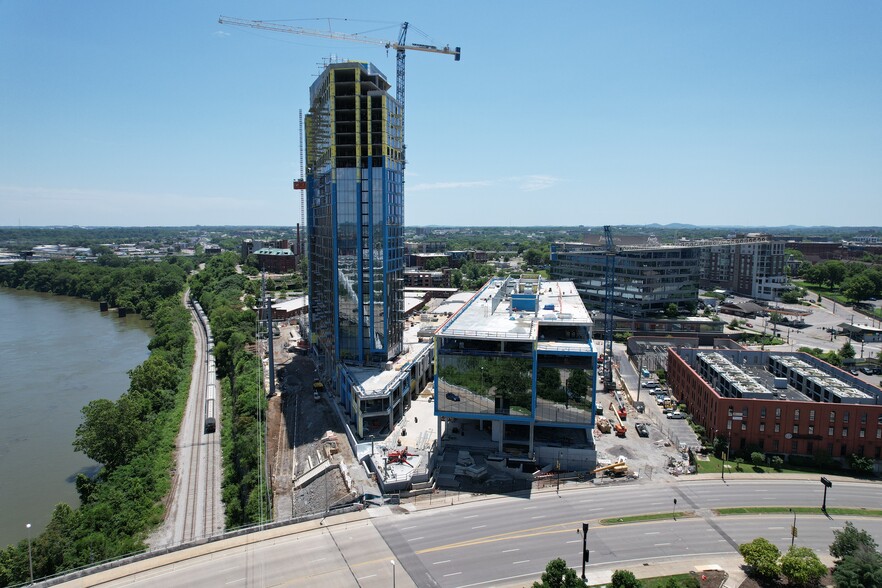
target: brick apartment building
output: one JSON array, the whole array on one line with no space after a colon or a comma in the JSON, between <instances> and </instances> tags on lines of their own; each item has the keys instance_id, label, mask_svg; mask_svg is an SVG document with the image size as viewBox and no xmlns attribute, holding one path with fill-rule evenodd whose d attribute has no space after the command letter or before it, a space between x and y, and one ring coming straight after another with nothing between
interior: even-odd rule
<instances>
[{"instance_id":1,"label":"brick apartment building","mask_svg":"<svg viewBox=\"0 0 882 588\"><path fill-rule=\"evenodd\" d=\"M878 472L882 455L882 391L808 354L758 351L681 348L670 348L668 352L668 381L675 396L684 403L694 422L704 427L709 435L721 434L729 438L732 451L755 449L770 455L793 456L814 456L825 453L841 461L853 454L874 458Z\"/></svg>"}]
</instances>

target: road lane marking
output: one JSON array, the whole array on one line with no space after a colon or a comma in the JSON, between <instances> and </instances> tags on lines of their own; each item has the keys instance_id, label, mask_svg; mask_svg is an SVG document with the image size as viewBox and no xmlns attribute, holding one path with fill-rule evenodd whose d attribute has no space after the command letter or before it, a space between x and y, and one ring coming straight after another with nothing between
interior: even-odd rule
<instances>
[{"instance_id":1,"label":"road lane marking","mask_svg":"<svg viewBox=\"0 0 882 588\"><path fill-rule=\"evenodd\" d=\"M452 560L441 560L443 561L434 562L433 565L438 565L446 563L448 563Z\"/></svg>"},{"instance_id":2,"label":"road lane marking","mask_svg":"<svg viewBox=\"0 0 882 588\"><path fill-rule=\"evenodd\" d=\"M424 538L422 535L421 537L413 538L408 540L409 542L414 541L416 541L424 539Z\"/></svg>"},{"instance_id":3,"label":"road lane marking","mask_svg":"<svg viewBox=\"0 0 882 588\"><path fill-rule=\"evenodd\" d=\"M224 584L227 585L239 582L243 582L247 579L243 577L244 578L241 578L229 581Z\"/></svg>"},{"instance_id":4,"label":"road lane marking","mask_svg":"<svg viewBox=\"0 0 882 588\"><path fill-rule=\"evenodd\" d=\"M463 572L453 572L455 573L444 574L444 577L448 577L458 575L459 575Z\"/></svg>"},{"instance_id":5,"label":"road lane marking","mask_svg":"<svg viewBox=\"0 0 882 588\"><path fill-rule=\"evenodd\" d=\"M527 506L529 507L524 507L523 510L527 510L539 508L536 506Z\"/></svg>"},{"instance_id":6,"label":"road lane marking","mask_svg":"<svg viewBox=\"0 0 882 588\"><path fill-rule=\"evenodd\" d=\"M545 518L545 515L538 515L536 516L532 516L531 519L538 519Z\"/></svg>"},{"instance_id":7,"label":"road lane marking","mask_svg":"<svg viewBox=\"0 0 882 588\"><path fill-rule=\"evenodd\" d=\"M401 531L404 531L416 528L418 526L416 525L407 527L401 529Z\"/></svg>"},{"instance_id":8,"label":"road lane marking","mask_svg":"<svg viewBox=\"0 0 882 588\"><path fill-rule=\"evenodd\" d=\"M359 577L356 578L357 581L360 581L374 577L376 577L376 574L372 574L370 575Z\"/></svg>"},{"instance_id":9,"label":"road lane marking","mask_svg":"<svg viewBox=\"0 0 882 588\"><path fill-rule=\"evenodd\" d=\"M477 518L477 517L481 515L471 515L463 517L465 519Z\"/></svg>"},{"instance_id":10,"label":"road lane marking","mask_svg":"<svg viewBox=\"0 0 882 588\"><path fill-rule=\"evenodd\" d=\"M576 543L581 543L581 540L572 540L565 543L569 544Z\"/></svg>"},{"instance_id":11,"label":"road lane marking","mask_svg":"<svg viewBox=\"0 0 882 588\"><path fill-rule=\"evenodd\" d=\"M655 544L654 546L658 547L663 546L669 546L672 544L669 542L667 543L663 543Z\"/></svg>"},{"instance_id":12,"label":"road lane marking","mask_svg":"<svg viewBox=\"0 0 882 588\"><path fill-rule=\"evenodd\" d=\"M660 532L646 532L645 535L655 535L660 534Z\"/></svg>"},{"instance_id":13,"label":"road lane marking","mask_svg":"<svg viewBox=\"0 0 882 588\"><path fill-rule=\"evenodd\" d=\"M513 549L503 550L502 553L506 553L519 551L521 549L519 548L515 548Z\"/></svg>"},{"instance_id":14,"label":"road lane marking","mask_svg":"<svg viewBox=\"0 0 882 588\"><path fill-rule=\"evenodd\" d=\"M473 530L483 528L484 528L488 525L481 525L473 527L472 528Z\"/></svg>"},{"instance_id":15,"label":"road lane marking","mask_svg":"<svg viewBox=\"0 0 882 588\"><path fill-rule=\"evenodd\" d=\"M531 560L519 560L521 561L517 561L513 562L513 566L514 565L520 564L527 563Z\"/></svg>"},{"instance_id":16,"label":"road lane marking","mask_svg":"<svg viewBox=\"0 0 882 588\"><path fill-rule=\"evenodd\" d=\"M781 526L776 526L774 527L768 527L768 530L781 530L786 528Z\"/></svg>"}]
</instances>

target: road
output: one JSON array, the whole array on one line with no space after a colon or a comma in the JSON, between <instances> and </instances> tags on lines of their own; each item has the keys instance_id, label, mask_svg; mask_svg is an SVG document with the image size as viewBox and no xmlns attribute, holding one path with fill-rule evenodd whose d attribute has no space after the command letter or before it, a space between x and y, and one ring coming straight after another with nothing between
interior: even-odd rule
<instances>
[{"instance_id":1,"label":"road","mask_svg":"<svg viewBox=\"0 0 882 588\"><path fill-rule=\"evenodd\" d=\"M391 586L393 570L397 587L525 586L537 579L550 559L563 556L571 567L580 566L581 537L576 533L582 522L590 523L588 580L617 567L658 566L666 562L713 563L716 558L737 558L737 545L762 535L783 550L790 546L791 515L720 517L712 509L728 506L820 506L823 490L819 480L725 481L695 478L674 483L648 481L602 486L583 484L560 492L534 493L531 498L503 497L493 499L462 497L465 502L453 506L421 503L404 510L370 509L345 522L305 523L296 531L290 527L254 534L135 564L139 573L111 580L112 575L126 574L125 567L84 578L82 584L110 586L275 586ZM798 515L796 544L826 554L835 529L841 528L847 518ZM879 484L835 480L827 499L828 507L880 507ZM691 513L679 519L604 527L598 523L601 518L672 511L676 498L678 511ZM882 518L849 518L882 543Z\"/></svg>"},{"instance_id":2,"label":"road","mask_svg":"<svg viewBox=\"0 0 882 588\"><path fill-rule=\"evenodd\" d=\"M224 518L221 500L221 446L220 392L216 379L211 378L217 389L217 427L215 433L205 434L204 429L204 413L206 387L209 382L207 336L189 302L189 291L184 297L192 316L191 323L195 339L195 356L188 399L176 444L176 467L164 523L150 538L148 542L151 548L161 548L201 539L223 532Z\"/></svg>"}]
</instances>

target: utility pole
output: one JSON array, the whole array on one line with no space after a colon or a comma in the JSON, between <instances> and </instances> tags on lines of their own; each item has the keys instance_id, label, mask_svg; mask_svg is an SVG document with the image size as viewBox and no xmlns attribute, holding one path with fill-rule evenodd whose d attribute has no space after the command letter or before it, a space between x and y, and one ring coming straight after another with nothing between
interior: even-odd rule
<instances>
[{"instance_id":1,"label":"utility pole","mask_svg":"<svg viewBox=\"0 0 882 588\"><path fill-rule=\"evenodd\" d=\"M796 519L796 514L791 507L790 511L793 515L793 522L791 530L791 549L793 549L796 536L797 536Z\"/></svg>"}]
</instances>

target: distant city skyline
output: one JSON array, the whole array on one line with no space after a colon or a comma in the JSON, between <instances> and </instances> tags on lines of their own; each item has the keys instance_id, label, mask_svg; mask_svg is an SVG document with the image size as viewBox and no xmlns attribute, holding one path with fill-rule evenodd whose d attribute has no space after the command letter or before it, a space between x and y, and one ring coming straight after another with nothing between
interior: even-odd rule
<instances>
[{"instance_id":1,"label":"distant city skyline","mask_svg":"<svg viewBox=\"0 0 882 588\"><path fill-rule=\"evenodd\" d=\"M882 193L882 86L882 5L871 2L836 4L813 1L660 4L651 2L542 4L518 2L497 6L456 1L439 5L335 5L329 21L327 3L229 2L220 7L177 3L122 4L100 0L84 8L60 0L0 2L0 226L294 226L300 219L300 195L290 183L301 174L297 110L309 110L307 88L328 58L371 61L395 83L395 54L381 48L219 25L219 14L265 20L286 19L285 24L396 40L400 22L409 21L408 42L462 47L462 60L414 52L407 57L407 149L405 226L631 226L687 224L699 227L859 227L882 223L876 209Z\"/></svg>"}]
</instances>

